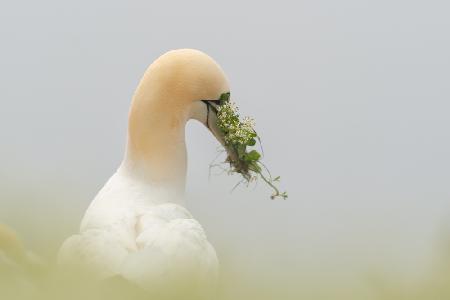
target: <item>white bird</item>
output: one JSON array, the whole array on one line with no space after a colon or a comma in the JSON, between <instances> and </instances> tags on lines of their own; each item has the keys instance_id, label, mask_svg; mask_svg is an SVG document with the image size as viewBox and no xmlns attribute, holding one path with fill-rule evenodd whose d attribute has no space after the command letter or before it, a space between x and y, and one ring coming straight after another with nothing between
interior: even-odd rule
<instances>
[{"instance_id":1,"label":"white bird","mask_svg":"<svg viewBox=\"0 0 450 300\"><path fill-rule=\"evenodd\" d=\"M127 149L122 163L91 203L82 220L79 233L68 238L61 247L58 258L59 264L67 266L77 264L87 268L101 278L119 276L159 295L168 295L175 290L192 295L196 298L207 297L213 292L218 274L218 261L215 250L209 242L202 227L187 210L183 200L187 163L185 140L185 126L188 120L195 119L205 124L222 144L224 139L216 123L216 106L221 95L229 91L229 85L222 68L211 58L198 50L182 49L168 52L152 63L146 71L134 94L129 115Z\"/></svg>"}]
</instances>

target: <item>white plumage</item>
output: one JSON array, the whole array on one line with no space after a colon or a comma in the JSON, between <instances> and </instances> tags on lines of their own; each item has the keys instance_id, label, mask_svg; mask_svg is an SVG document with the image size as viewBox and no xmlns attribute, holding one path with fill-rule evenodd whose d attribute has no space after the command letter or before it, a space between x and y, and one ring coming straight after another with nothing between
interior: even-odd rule
<instances>
[{"instance_id":1,"label":"white plumage","mask_svg":"<svg viewBox=\"0 0 450 300\"><path fill-rule=\"evenodd\" d=\"M136 91L130 111L127 152L121 166L100 191L87 210L81 224L79 233L68 238L60 249L58 260L61 265L81 267L100 279L120 276L152 293L167 295L178 293L198 298L209 297L215 288L218 272L218 261L215 250L208 241L204 230L184 206L183 197L187 161L184 137L184 126L189 119L197 119L206 125L220 141L220 133L211 121L216 116L210 116L205 104L201 100L218 99L221 94L229 90L227 81L221 69L211 58L199 51L185 49L168 52L153 63L146 72Z\"/></svg>"},{"instance_id":2,"label":"white plumage","mask_svg":"<svg viewBox=\"0 0 450 300\"><path fill-rule=\"evenodd\" d=\"M96 274L98 278L106 278L119 275L131 281L148 290L160 289L176 283L178 288L182 285L187 285L186 289L195 286L214 287L218 270L218 262L215 251L207 239L202 227L183 206L161 200L170 196L162 189L152 188L151 184L136 182L127 177L126 173L120 167L99 193L88 209L82 222L80 233L67 239L60 250L59 261L63 264L72 262L77 264L82 263L82 267L87 268Z\"/></svg>"}]
</instances>

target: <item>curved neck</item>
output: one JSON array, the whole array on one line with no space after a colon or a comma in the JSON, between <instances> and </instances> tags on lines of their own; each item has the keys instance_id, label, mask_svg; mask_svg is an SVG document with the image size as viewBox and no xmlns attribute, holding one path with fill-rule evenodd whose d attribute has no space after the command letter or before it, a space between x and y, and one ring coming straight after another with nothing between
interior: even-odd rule
<instances>
[{"instance_id":1,"label":"curved neck","mask_svg":"<svg viewBox=\"0 0 450 300\"><path fill-rule=\"evenodd\" d=\"M177 94L162 88L160 82L153 80L151 74L146 73L134 95L129 116L128 139L127 148L124 165L132 175L151 183L174 188L180 193L184 192L187 163L185 139L185 126L188 119L188 111L186 107L179 104L184 102Z\"/></svg>"},{"instance_id":2,"label":"curved neck","mask_svg":"<svg viewBox=\"0 0 450 300\"><path fill-rule=\"evenodd\" d=\"M199 112L203 113L205 109L204 105L198 100L207 99L217 99L221 93L229 91L228 83L222 70L213 59L198 51L185 49L168 52L152 63L145 73L138 86L132 101L129 117L128 142L126 156L122 165L127 170L129 175L147 182L175 188L179 191L184 192L187 163L186 160L185 127L187 120L196 116Z\"/></svg>"}]
</instances>

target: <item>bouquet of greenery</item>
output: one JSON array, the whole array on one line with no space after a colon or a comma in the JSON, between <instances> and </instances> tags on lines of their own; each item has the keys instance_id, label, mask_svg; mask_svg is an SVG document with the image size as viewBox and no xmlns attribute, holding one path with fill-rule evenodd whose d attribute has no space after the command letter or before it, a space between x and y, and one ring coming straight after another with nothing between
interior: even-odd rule
<instances>
[{"instance_id":1,"label":"bouquet of greenery","mask_svg":"<svg viewBox=\"0 0 450 300\"><path fill-rule=\"evenodd\" d=\"M233 153L235 155L228 155L225 162L230 168L224 170L230 174L237 173L241 174L243 178L236 186L242 183L250 184L251 182L255 182L260 178L270 186L274 190L270 198L273 199L280 197L284 199L288 197L287 192L281 192L276 185L280 180L280 176L273 177L267 167L261 161L262 155L254 148L258 142L261 146L261 141L257 133L254 129L255 121L249 117L245 117L241 120L239 115L237 106L230 99L230 93L223 93L220 98L220 104L216 106L217 112L217 124L224 136L224 143L229 153ZM220 165L212 163L211 167ZM262 146L261 151L263 154Z\"/></svg>"}]
</instances>

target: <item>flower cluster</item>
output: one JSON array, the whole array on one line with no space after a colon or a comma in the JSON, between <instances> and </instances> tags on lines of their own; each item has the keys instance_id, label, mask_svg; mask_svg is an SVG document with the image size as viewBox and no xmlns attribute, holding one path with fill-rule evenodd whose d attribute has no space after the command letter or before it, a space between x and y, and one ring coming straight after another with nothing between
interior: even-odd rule
<instances>
[{"instance_id":1,"label":"flower cluster","mask_svg":"<svg viewBox=\"0 0 450 300\"><path fill-rule=\"evenodd\" d=\"M225 146L233 154L229 154L226 161L230 165L229 174L236 173L240 173L243 177L243 181L248 184L260 178L266 182L273 190L272 199L279 197L286 199L288 193L279 191L275 184L279 181L280 177L273 178L268 170L260 160L261 154L255 149L247 151L248 147L255 146L256 140L260 140L254 128L255 122L251 117L245 117L241 120L239 115L239 111L235 103L229 101L229 92L221 95L220 100L220 104L217 108L217 124L224 136Z\"/></svg>"},{"instance_id":2,"label":"flower cluster","mask_svg":"<svg viewBox=\"0 0 450 300\"><path fill-rule=\"evenodd\" d=\"M229 101L218 107L218 124L220 128L224 133L225 143L231 145L244 145L253 144L254 145L256 134L253 128L255 123L253 119L249 117L246 117L241 121L239 117L238 110L237 106L232 102Z\"/></svg>"}]
</instances>

